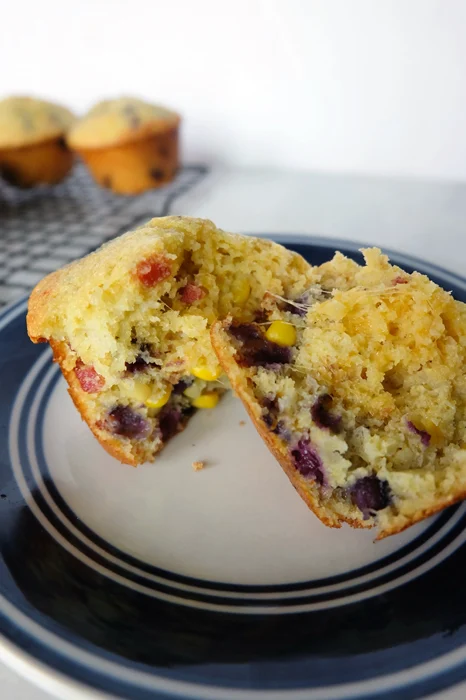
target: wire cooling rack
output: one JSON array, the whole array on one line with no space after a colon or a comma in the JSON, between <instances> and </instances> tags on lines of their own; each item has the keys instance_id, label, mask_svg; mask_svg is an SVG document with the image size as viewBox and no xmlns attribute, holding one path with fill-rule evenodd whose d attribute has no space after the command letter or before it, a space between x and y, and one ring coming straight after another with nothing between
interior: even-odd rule
<instances>
[{"instance_id":1,"label":"wire cooling rack","mask_svg":"<svg viewBox=\"0 0 466 700\"><path fill-rule=\"evenodd\" d=\"M186 192L203 178L207 172L207 167L200 165L187 166L181 169L175 180L167 186L132 197L116 195L96 185L84 167L77 165L71 176L61 184L54 187L42 187L29 190L17 190L0 181L0 306L13 301L31 290L40 279L50 272L96 248L104 242L155 216L163 216L169 213L171 206L178 196Z\"/></svg>"}]
</instances>

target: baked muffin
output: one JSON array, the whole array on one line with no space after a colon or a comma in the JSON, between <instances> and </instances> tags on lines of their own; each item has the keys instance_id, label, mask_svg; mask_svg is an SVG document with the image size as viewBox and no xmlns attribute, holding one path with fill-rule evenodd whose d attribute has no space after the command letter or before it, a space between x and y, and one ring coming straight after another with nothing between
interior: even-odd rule
<instances>
[{"instance_id":1,"label":"baked muffin","mask_svg":"<svg viewBox=\"0 0 466 700\"><path fill-rule=\"evenodd\" d=\"M220 366L211 345L209 329L212 322L231 313L244 322L252 321L266 291L279 295L297 296L312 282L312 269L302 257L270 241L226 233L216 228L210 221L183 217L153 219L143 227L119 237L88 256L46 277L31 293L27 320L28 332L34 342L48 341L69 384L70 393L78 409L101 444L119 460L134 465L152 459L170 437L183 428L190 415L198 408L213 408L225 387Z\"/></svg>"},{"instance_id":2,"label":"baked muffin","mask_svg":"<svg viewBox=\"0 0 466 700\"><path fill-rule=\"evenodd\" d=\"M102 101L93 107L87 115L76 124L68 135L67 142L84 160L96 181L101 185L120 194L136 194L162 185L170 181L175 177L179 163L179 153L178 140L180 117L175 113L163 107L150 104L138 99L124 97L118 99Z\"/></svg>"},{"instance_id":3,"label":"baked muffin","mask_svg":"<svg viewBox=\"0 0 466 700\"><path fill-rule=\"evenodd\" d=\"M66 177L73 165L73 155L67 146L64 138L74 119L73 114L66 108L46 101L27 97L10 97L0 101L0 176L12 185L20 187L29 187L40 184L56 184Z\"/></svg>"},{"instance_id":4,"label":"baked muffin","mask_svg":"<svg viewBox=\"0 0 466 700\"><path fill-rule=\"evenodd\" d=\"M339 254L316 270L316 282L302 296L283 298L267 295L263 303L263 323L240 323L232 318L212 325L212 343L235 391L243 401L255 425L302 498L326 525L339 528L344 521L357 528L378 527L378 539L394 534L466 496L466 306L421 274L408 274L393 265L376 249L364 250L366 265L361 266Z\"/></svg>"}]
</instances>

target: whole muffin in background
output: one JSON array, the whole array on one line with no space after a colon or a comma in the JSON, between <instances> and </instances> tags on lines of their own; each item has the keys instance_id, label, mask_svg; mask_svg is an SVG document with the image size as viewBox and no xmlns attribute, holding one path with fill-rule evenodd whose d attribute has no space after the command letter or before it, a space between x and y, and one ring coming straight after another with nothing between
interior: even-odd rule
<instances>
[{"instance_id":1,"label":"whole muffin in background","mask_svg":"<svg viewBox=\"0 0 466 700\"><path fill-rule=\"evenodd\" d=\"M76 117L66 108L47 101L29 97L9 97L0 101L0 175L12 185L20 187L30 187L40 184L55 184L62 181L72 168L74 158L67 146L64 137Z\"/></svg>"},{"instance_id":2,"label":"whole muffin in background","mask_svg":"<svg viewBox=\"0 0 466 700\"><path fill-rule=\"evenodd\" d=\"M161 106L153 105L138 99L126 97L103 101L94 106L84 118L77 122L67 137L68 145L80 155L87 165L96 181L101 185L119 194L136 194L162 185L170 181L175 177L179 162L178 138L180 119L179 115Z\"/></svg>"}]
</instances>

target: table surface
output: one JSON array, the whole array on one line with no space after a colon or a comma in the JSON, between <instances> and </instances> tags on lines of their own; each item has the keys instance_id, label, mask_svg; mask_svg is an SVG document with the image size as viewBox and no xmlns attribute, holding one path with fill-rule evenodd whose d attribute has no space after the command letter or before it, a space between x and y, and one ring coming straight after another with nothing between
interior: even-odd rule
<instances>
[{"instance_id":1,"label":"table surface","mask_svg":"<svg viewBox=\"0 0 466 700\"><path fill-rule=\"evenodd\" d=\"M210 218L221 228L237 232L294 234L305 233L348 240L394 249L423 258L462 274L466 249L466 183L361 177L342 174L217 169L206 175L202 169L194 170L200 177L182 176L181 186L161 191L137 202L127 198L119 198L118 210L111 212L111 221L100 234L102 241L126 223L139 215L184 214ZM51 700L49 693L36 687L0 662L0 696L6 700ZM0 293L0 303L11 300L22 293L49 269L37 269L37 255L34 262L26 256L22 266L9 270ZM466 684L430 697L445 700L459 700L466 696ZM62 254L65 259L82 253L75 248L80 236L78 229L74 241L62 245ZM56 255L48 266L58 266L65 261ZM0 245L4 233L0 200ZM87 225L92 228L97 222L93 219ZM88 246L94 242L90 236ZM33 225L38 229L37 219Z\"/></svg>"}]
</instances>

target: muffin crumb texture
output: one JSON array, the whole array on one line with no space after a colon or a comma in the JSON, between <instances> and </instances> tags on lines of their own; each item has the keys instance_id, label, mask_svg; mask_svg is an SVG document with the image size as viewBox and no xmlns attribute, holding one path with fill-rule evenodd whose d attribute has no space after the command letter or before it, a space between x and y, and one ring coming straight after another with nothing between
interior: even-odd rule
<instances>
[{"instance_id":1,"label":"muffin crumb texture","mask_svg":"<svg viewBox=\"0 0 466 700\"><path fill-rule=\"evenodd\" d=\"M266 291L287 296L298 296L312 281L313 270L301 256L269 241L222 232L209 221L184 217L169 217L153 220L146 225L109 243L96 252L48 276L34 290L29 301L28 332L33 341L48 340L70 386L70 393L81 414L104 447L119 459L132 465L151 460L167 441L183 428L195 411L213 409L229 385L211 345L210 328L212 322L231 313L244 322L252 322Z\"/></svg>"},{"instance_id":2,"label":"muffin crumb texture","mask_svg":"<svg viewBox=\"0 0 466 700\"><path fill-rule=\"evenodd\" d=\"M333 260L316 268L314 282L303 295L288 299L267 293L262 306L262 323L240 323L232 319L214 325L212 332L213 344L234 389L238 392L262 435L305 500L326 524L337 527L345 521L356 527L379 527L379 538L397 531L466 496L466 378L465 373L466 307L419 272L410 274L392 265L378 249L364 250L365 266L360 266L337 252Z\"/></svg>"}]
</instances>

